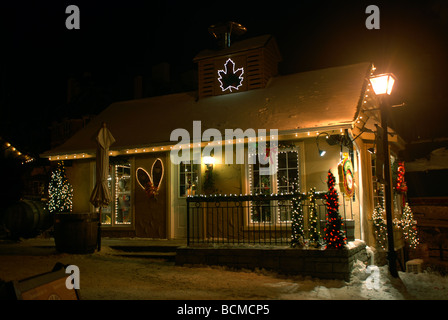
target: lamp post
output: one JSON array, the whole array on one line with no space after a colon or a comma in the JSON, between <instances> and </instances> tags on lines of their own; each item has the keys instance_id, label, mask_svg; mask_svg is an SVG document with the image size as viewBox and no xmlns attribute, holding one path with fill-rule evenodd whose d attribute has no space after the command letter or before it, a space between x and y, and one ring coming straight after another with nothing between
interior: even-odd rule
<instances>
[{"instance_id":1,"label":"lamp post","mask_svg":"<svg viewBox=\"0 0 448 320\"><path fill-rule=\"evenodd\" d=\"M382 148L384 152L384 169L385 191L385 204L387 228L388 240L388 251L389 271L392 276L396 278L398 275L396 264L397 258L394 246L393 224L392 217L392 196L391 173L389 149L388 138L388 131L387 116L390 106L388 99L392 91L392 89L396 79L392 74L380 74L382 75L371 76L370 81L371 85L380 102L381 126L383 130Z\"/></svg>"}]
</instances>

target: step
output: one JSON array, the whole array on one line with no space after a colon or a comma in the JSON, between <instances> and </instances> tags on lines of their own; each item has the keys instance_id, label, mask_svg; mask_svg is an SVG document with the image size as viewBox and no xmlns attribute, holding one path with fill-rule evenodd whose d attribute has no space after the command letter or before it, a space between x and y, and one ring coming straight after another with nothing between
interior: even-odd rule
<instances>
[{"instance_id":1,"label":"step","mask_svg":"<svg viewBox=\"0 0 448 320\"><path fill-rule=\"evenodd\" d=\"M119 252L113 255L118 256L132 258L136 258L155 259L159 259L169 261L175 261L176 253L174 252L154 252L147 251L143 252Z\"/></svg>"},{"instance_id":2,"label":"step","mask_svg":"<svg viewBox=\"0 0 448 320\"><path fill-rule=\"evenodd\" d=\"M144 245L140 246L130 245L131 246L125 245L113 245L108 247L112 248L112 249L126 252L130 252L134 253L141 252L147 252L168 253L175 253L177 248L180 247L175 245L165 246Z\"/></svg>"}]
</instances>

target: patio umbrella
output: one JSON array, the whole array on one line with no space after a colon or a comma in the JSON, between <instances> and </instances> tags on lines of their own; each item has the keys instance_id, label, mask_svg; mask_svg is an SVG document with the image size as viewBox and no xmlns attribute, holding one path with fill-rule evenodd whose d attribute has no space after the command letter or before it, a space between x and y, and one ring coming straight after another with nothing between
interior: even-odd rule
<instances>
[{"instance_id":1,"label":"patio umbrella","mask_svg":"<svg viewBox=\"0 0 448 320\"><path fill-rule=\"evenodd\" d=\"M99 207L98 237L98 251L101 251L101 211L103 206L107 206L112 200L112 196L109 190L107 182L109 171L109 146L115 142L115 140L111 133L107 128L105 123L103 121L102 126L95 137L97 145L96 156L96 183L91 195L90 201L95 207Z\"/></svg>"}]
</instances>

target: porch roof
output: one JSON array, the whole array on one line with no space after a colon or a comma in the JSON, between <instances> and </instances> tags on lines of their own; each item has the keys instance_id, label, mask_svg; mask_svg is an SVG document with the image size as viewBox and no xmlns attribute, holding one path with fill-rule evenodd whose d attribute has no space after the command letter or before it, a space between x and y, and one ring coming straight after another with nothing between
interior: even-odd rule
<instances>
[{"instance_id":1,"label":"porch roof","mask_svg":"<svg viewBox=\"0 0 448 320\"><path fill-rule=\"evenodd\" d=\"M63 144L40 155L46 157L67 154L95 152L95 142L93 138L100 127L102 122L106 122L116 141L111 147L111 150L120 150L145 146L156 146L178 143L170 141L171 132L177 128L187 129L192 137L193 121L200 120L202 132L209 128L215 128L221 131L224 138L224 129L278 129L279 133L351 124L355 119L362 103L367 78L370 74L372 65L368 62L274 77L269 82L265 88L198 99L195 92L188 92L113 103Z\"/></svg>"}]
</instances>

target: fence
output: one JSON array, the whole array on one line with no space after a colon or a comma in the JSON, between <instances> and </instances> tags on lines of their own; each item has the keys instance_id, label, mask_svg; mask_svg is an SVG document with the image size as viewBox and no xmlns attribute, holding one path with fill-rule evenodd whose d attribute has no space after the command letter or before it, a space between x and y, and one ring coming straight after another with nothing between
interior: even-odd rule
<instances>
[{"instance_id":1,"label":"fence","mask_svg":"<svg viewBox=\"0 0 448 320\"><path fill-rule=\"evenodd\" d=\"M292 214L293 198L299 199L303 214L305 237L308 238L308 219L310 211L309 198L307 194L296 194L256 195L224 196L195 196L187 198L187 245L202 244L252 244L275 245L286 245L290 243L291 237ZM322 230L325 224L326 208L324 201L325 192L315 192L318 230Z\"/></svg>"}]
</instances>

